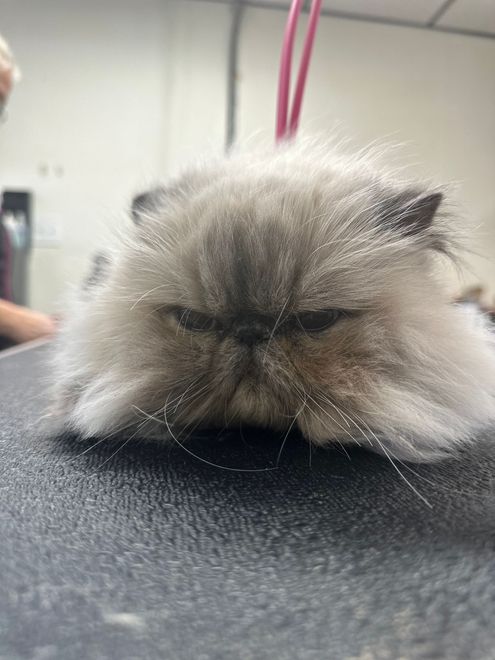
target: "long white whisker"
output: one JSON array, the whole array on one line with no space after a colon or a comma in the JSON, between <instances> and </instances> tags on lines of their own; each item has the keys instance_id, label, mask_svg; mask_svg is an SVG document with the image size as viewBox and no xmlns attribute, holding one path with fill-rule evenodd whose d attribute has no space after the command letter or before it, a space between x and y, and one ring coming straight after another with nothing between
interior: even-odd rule
<instances>
[{"instance_id":1,"label":"long white whisker","mask_svg":"<svg viewBox=\"0 0 495 660\"><path fill-rule=\"evenodd\" d=\"M147 291L138 298L131 307L130 310L131 311L146 297L155 291L159 289L166 288L170 286L169 284L161 284Z\"/></svg>"},{"instance_id":2,"label":"long white whisker","mask_svg":"<svg viewBox=\"0 0 495 660\"><path fill-rule=\"evenodd\" d=\"M163 421L154 416L147 413L136 406L134 407L146 417L155 421L158 421L163 424L164 423L171 438L188 454L194 458L204 463L213 467L235 472L265 472L274 470L276 467L256 468L235 468L214 463L205 459L188 449L176 436L172 430L166 414L168 403L168 397L162 409L163 415Z\"/></svg>"},{"instance_id":3,"label":"long white whisker","mask_svg":"<svg viewBox=\"0 0 495 660\"><path fill-rule=\"evenodd\" d=\"M266 346L263 356L263 364L265 363L269 348L274 336L276 331L278 328L283 315L286 308L291 298L292 294L291 292L287 297L284 303L273 327Z\"/></svg>"},{"instance_id":4,"label":"long white whisker","mask_svg":"<svg viewBox=\"0 0 495 660\"><path fill-rule=\"evenodd\" d=\"M282 453L289 435L300 414L306 405L305 400L302 405L294 416L294 417L284 437L279 450L276 461L276 467L280 466L279 465Z\"/></svg>"},{"instance_id":5,"label":"long white whisker","mask_svg":"<svg viewBox=\"0 0 495 660\"><path fill-rule=\"evenodd\" d=\"M387 451L384 446L376 436L375 437L378 443L385 455L387 457L391 464L400 476L415 494L431 509L434 507L431 504L411 483L400 470L395 463L391 456Z\"/></svg>"}]
</instances>

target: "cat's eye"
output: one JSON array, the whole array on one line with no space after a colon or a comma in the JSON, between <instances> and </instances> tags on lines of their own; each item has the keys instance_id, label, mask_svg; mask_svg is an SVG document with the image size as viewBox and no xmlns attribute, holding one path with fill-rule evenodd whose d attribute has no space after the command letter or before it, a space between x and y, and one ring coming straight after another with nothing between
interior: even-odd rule
<instances>
[{"instance_id":1,"label":"cat's eye","mask_svg":"<svg viewBox=\"0 0 495 660\"><path fill-rule=\"evenodd\" d=\"M218 329L218 325L215 318L204 313L188 309L179 308L173 311L174 315L179 325L185 329L196 332L210 332Z\"/></svg>"},{"instance_id":2,"label":"cat's eye","mask_svg":"<svg viewBox=\"0 0 495 660\"><path fill-rule=\"evenodd\" d=\"M325 330L334 324L345 315L342 311L333 309L326 310L303 312L297 314L297 320L302 329L308 332L320 332Z\"/></svg>"}]
</instances>

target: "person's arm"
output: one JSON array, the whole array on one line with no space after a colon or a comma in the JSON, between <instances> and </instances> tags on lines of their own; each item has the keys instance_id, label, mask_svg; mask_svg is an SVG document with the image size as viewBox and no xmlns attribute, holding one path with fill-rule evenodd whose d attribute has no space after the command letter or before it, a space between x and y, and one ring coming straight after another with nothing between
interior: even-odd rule
<instances>
[{"instance_id":1,"label":"person's arm","mask_svg":"<svg viewBox=\"0 0 495 660\"><path fill-rule=\"evenodd\" d=\"M0 59L0 105L4 105L6 102L11 90L13 82L13 74L11 68L4 65Z\"/></svg>"},{"instance_id":2,"label":"person's arm","mask_svg":"<svg viewBox=\"0 0 495 660\"><path fill-rule=\"evenodd\" d=\"M5 337L17 343L22 343L36 339L51 336L55 333L56 327L55 321L49 316L9 302L4 300L0 300L0 335Z\"/></svg>"}]
</instances>

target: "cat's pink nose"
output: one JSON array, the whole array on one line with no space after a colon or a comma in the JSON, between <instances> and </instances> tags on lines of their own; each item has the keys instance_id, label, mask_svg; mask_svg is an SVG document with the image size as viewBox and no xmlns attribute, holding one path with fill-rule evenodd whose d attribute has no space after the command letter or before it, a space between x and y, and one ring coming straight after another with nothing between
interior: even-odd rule
<instances>
[{"instance_id":1,"label":"cat's pink nose","mask_svg":"<svg viewBox=\"0 0 495 660\"><path fill-rule=\"evenodd\" d=\"M267 323L262 320L253 318L240 321L235 324L232 330L233 337L240 343L250 346L266 341L270 338L271 328Z\"/></svg>"}]
</instances>

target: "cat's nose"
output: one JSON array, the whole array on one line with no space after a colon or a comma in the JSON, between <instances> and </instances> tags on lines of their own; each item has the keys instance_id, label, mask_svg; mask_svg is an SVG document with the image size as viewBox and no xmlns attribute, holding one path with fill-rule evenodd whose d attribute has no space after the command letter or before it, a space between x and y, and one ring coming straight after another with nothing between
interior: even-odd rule
<instances>
[{"instance_id":1,"label":"cat's nose","mask_svg":"<svg viewBox=\"0 0 495 660\"><path fill-rule=\"evenodd\" d=\"M256 344L267 340L270 338L271 330L270 326L264 321L256 319L246 319L235 324L233 328L233 336L237 341L250 347Z\"/></svg>"}]
</instances>

